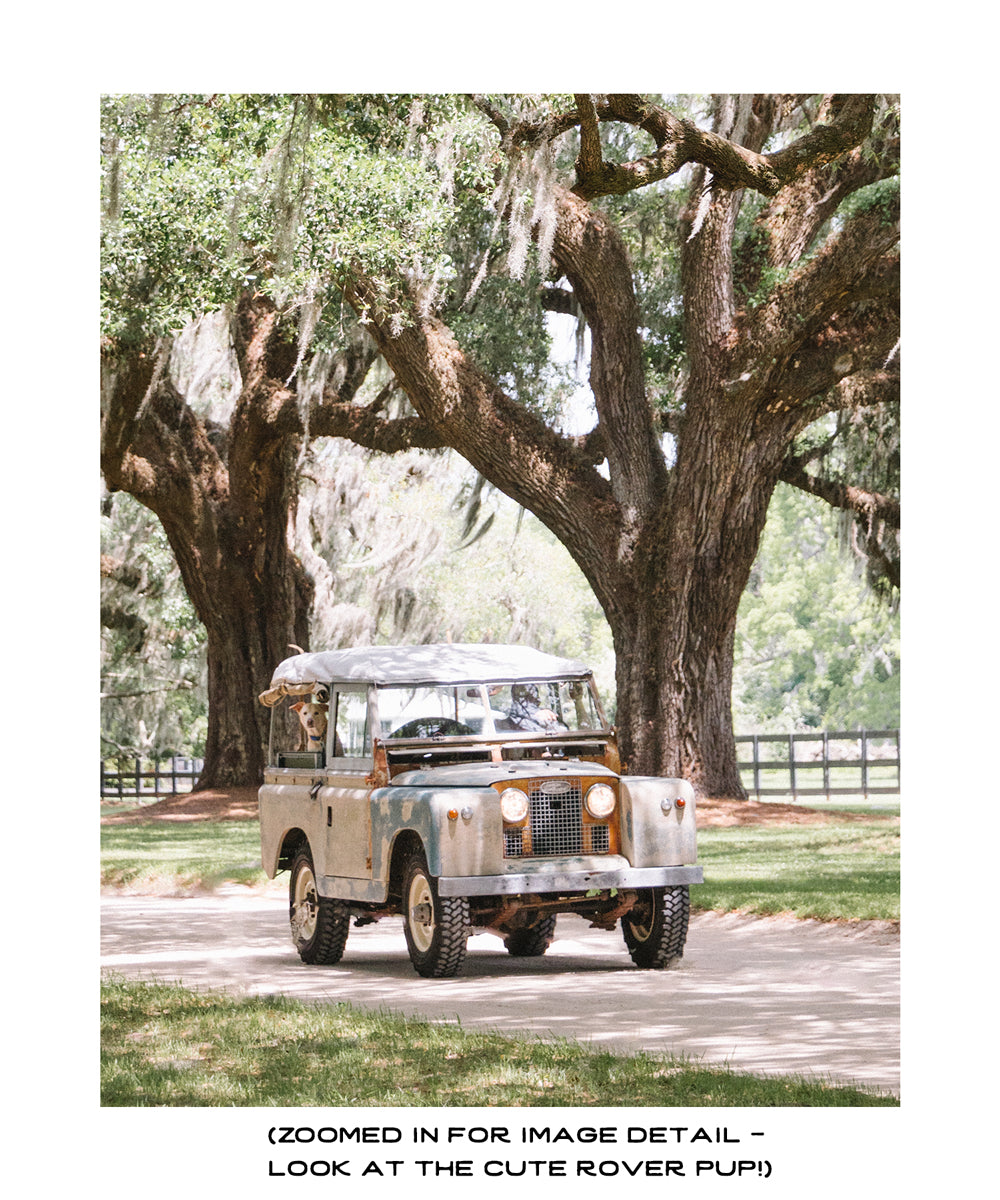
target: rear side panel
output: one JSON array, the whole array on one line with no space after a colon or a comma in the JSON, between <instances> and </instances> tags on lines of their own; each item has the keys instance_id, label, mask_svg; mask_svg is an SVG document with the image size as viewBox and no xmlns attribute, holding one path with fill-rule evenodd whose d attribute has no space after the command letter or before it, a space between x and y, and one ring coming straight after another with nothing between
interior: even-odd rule
<instances>
[{"instance_id":1,"label":"rear side panel","mask_svg":"<svg viewBox=\"0 0 1000 1200\"><path fill-rule=\"evenodd\" d=\"M274 878L279 868L278 863L284 838L291 829L302 829L313 847L321 844L322 819L319 804L309 796L313 780L307 776L301 782L290 780L279 783L268 782L259 790L259 808L262 866L269 878Z\"/></svg>"}]
</instances>

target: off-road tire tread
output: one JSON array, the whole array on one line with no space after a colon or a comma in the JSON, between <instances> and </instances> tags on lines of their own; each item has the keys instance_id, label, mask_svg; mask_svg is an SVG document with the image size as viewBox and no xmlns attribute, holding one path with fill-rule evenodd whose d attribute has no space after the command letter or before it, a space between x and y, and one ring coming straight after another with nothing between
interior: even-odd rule
<instances>
[{"instance_id":1,"label":"off-road tire tread","mask_svg":"<svg viewBox=\"0 0 1000 1200\"><path fill-rule=\"evenodd\" d=\"M423 853L417 853L406 864L403 879L403 897L409 896L411 873L419 868L429 881L434 900L436 929L432 946L425 955L413 948L407 936L407 944L412 964L416 972L423 978L452 978L460 973L464 964L471 927L468 897L440 897L437 890L436 879L429 874Z\"/></svg>"},{"instance_id":2,"label":"off-road tire tread","mask_svg":"<svg viewBox=\"0 0 1000 1200\"><path fill-rule=\"evenodd\" d=\"M438 953L433 968L427 976L438 978L453 977L459 973L464 964L470 927L468 900L464 897L451 897L442 899L438 896L440 941Z\"/></svg>"},{"instance_id":3,"label":"off-road tire tread","mask_svg":"<svg viewBox=\"0 0 1000 1200\"><path fill-rule=\"evenodd\" d=\"M682 959L688 930L690 907L688 885L679 885L651 889L654 913L650 936L644 940L637 940L627 914L621 918L622 932L633 963L643 969L663 969Z\"/></svg>"},{"instance_id":4,"label":"off-road tire tread","mask_svg":"<svg viewBox=\"0 0 1000 1200\"><path fill-rule=\"evenodd\" d=\"M319 965L334 965L340 961L344 953L350 929L350 911L342 901L319 896L318 901L317 930L314 941L313 956L307 961Z\"/></svg>"},{"instance_id":5,"label":"off-road tire tread","mask_svg":"<svg viewBox=\"0 0 1000 1200\"><path fill-rule=\"evenodd\" d=\"M542 918L530 926L516 930L504 938L504 944L508 953L514 957L538 957L543 956L553 939L556 923L556 915L552 914Z\"/></svg>"},{"instance_id":6,"label":"off-road tire tread","mask_svg":"<svg viewBox=\"0 0 1000 1200\"><path fill-rule=\"evenodd\" d=\"M301 960L310 965L334 965L340 961L344 952L350 929L350 912L347 906L339 900L317 896L317 915L315 932L309 943L295 943ZM290 889L293 888L299 859L304 857L316 878L311 854L307 848L298 852L292 866Z\"/></svg>"}]
</instances>

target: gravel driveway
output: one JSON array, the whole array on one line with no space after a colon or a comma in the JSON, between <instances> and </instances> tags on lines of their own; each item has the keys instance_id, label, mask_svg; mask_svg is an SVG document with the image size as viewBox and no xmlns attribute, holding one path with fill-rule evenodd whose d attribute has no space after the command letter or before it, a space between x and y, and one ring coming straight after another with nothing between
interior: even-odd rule
<instances>
[{"instance_id":1,"label":"gravel driveway","mask_svg":"<svg viewBox=\"0 0 1000 1200\"><path fill-rule=\"evenodd\" d=\"M666 973L634 970L618 933L591 929L581 917L559 916L555 941L543 959L511 959L493 934L474 934L461 978L426 981L415 975L407 957L400 919L389 919L351 932L344 958L337 967L307 967L299 961L287 934L287 903L283 897L235 888L199 899L109 895L102 902L102 967L124 976L179 981L190 987L224 988L242 994L282 994L309 1001L346 1001L363 1009L386 1009L430 1019L459 1019L463 1027L562 1036L616 1050L669 1052L762 1074L771 1072L821 1076L837 1082L857 1082L899 1095L899 937L891 928L706 914L693 916L683 965Z\"/></svg>"}]
</instances>

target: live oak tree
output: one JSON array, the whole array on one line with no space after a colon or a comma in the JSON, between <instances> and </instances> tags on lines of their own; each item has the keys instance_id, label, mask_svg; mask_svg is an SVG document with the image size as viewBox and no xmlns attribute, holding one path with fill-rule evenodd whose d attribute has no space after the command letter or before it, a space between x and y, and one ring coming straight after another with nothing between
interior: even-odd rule
<instances>
[{"instance_id":1,"label":"live oak tree","mask_svg":"<svg viewBox=\"0 0 1000 1200\"><path fill-rule=\"evenodd\" d=\"M499 153L508 170L574 130L579 148L568 178L550 184L552 271L583 315L591 336L590 381L598 420L586 438L563 437L481 369L437 313L417 310L403 323L387 290L362 271L353 271L345 289L421 418L497 486L536 514L561 539L583 571L609 620L616 648L618 717L624 761L632 772L685 775L703 795L741 796L730 707L735 619L776 483L782 478L864 516L873 546L880 532L898 527L898 502L859 483L826 482L807 467L822 458L816 444L797 447L797 438L826 417L898 403L898 189L880 187L852 206L852 197L898 172L898 140L892 120L875 131L877 96L822 96L804 131L769 150L776 135L800 122L806 96L716 97L708 131L639 96L579 96L565 109L512 117L499 99L477 99L499 136ZM657 403L651 392L644 342L648 320L638 301L635 269L621 230L600 199L654 186L690 164L695 167L687 205L676 227L685 365L668 404ZM645 131L649 152L616 162L600 133L606 125ZM750 193L765 199L741 229L741 209Z\"/></svg>"},{"instance_id":2,"label":"live oak tree","mask_svg":"<svg viewBox=\"0 0 1000 1200\"><path fill-rule=\"evenodd\" d=\"M104 471L109 486L129 491L161 517L195 608L207 626L211 711L205 782L245 782L256 772L254 693L289 641L305 645L310 584L287 533L303 441L325 432L383 451L413 445L454 447L489 481L542 519L578 563L608 618L616 648L618 721L624 758L631 772L683 774L704 794L741 795L730 708L735 619L775 485L782 478L862 517L862 546L880 577L892 576L899 502L846 468L885 460L855 447L870 412L891 429L898 400L898 143L893 108L874 96L715 96L707 128L641 96L580 96L546 102L516 98L180 98L108 105ZM229 422L219 429L187 405L167 369L170 338L185 318L229 304L240 385ZM545 380L533 338L542 309L578 312L590 335L590 381L597 421L587 436L565 436L544 403ZM363 405L355 398L377 349L412 408L394 416L384 393ZM347 337L351 308L370 340ZM501 281L494 253L505 242L508 270ZM537 267L528 264L528 238L537 244Z\"/></svg>"},{"instance_id":3,"label":"live oak tree","mask_svg":"<svg viewBox=\"0 0 1000 1200\"><path fill-rule=\"evenodd\" d=\"M349 434L371 416L350 403L375 358L375 350L347 326L304 368L274 296L264 294L259 282L281 254L273 211L284 204L286 160L279 158L272 177L260 167L275 110L271 104L208 104L179 97L117 98L105 100L101 473L109 490L128 492L158 516L176 558L186 592L207 633L208 725L200 788L257 782L267 736L266 719L256 697L291 644L308 645L313 582L296 553L289 533L295 510L301 454L306 437ZM231 363L210 362L217 389L232 388L221 419L181 394L174 357L180 333L188 321L228 304ZM233 198L257 173L257 186L245 207L234 208ZM386 450L405 444L405 421L385 441ZM335 417L319 401L325 393L344 400ZM259 144L247 145L247 129L256 130ZM302 371L291 389L284 381Z\"/></svg>"},{"instance_id":4,"label":"live oak tree","mask_svg":"<svg viewBox=\"0 0 1000 1200\"><path fill-rule=\"evenodd\" d=\"M433 259L441 225L440 180L399 154L409 102L387 101L373 127L366 103L342 122L331 119L337 98L266 96L122 96L103 100L102 353L102 473L109 492L126 491L157 515L174 554L186 592L207 634L208 726L200 788L255 783L261 772L267 715L255 699L292 645L308 646L314 583L292 538L305 451L312 439L340 436L388 453L411 447L442 447L442 439L415 416L387 420L400 386L392 378L362 404L354 402L378 354L335 288L343 256L396 269L422 248ZM176 352L198 322L222 310L229 325L229 360L213 338L190 370L178 365ZM196 396L205 390L223 395L223 402L205 404Z\"/></svg>"}]
</instances>

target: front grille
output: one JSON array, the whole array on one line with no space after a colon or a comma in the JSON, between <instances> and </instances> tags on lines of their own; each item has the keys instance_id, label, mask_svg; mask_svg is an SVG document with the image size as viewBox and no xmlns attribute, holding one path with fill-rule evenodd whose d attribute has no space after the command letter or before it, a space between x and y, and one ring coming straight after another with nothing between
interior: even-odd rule
<instances>
[{"instance_id":1,"label":"front grille","mask_svg":"<svg viewBox=\"0 0 1000 1200\"><path fill-rule=\"evenodd\" d=\"M504 851L505 857L511 858L518 857L522 857L524 852L524 840L522 830L518 828L510 829L504 831L505 850Z\"/></svg>"},{"instance_id":2,"label":"front grille","mask_svg":"<svg viewBox=\"0 0 1000 1200\"><path fill-rule=\"evenodd\" d=\"M533 855L561 855L582 853L582 796L579 780L545 780L532 784L529 794L529 821Z\"/></svg>"},{"instance_id":3,"label":"front grille","mask_svg":"<svg viewBox=\"0 0 1000 1200\"><path fill-rule=\"evenodd\" d=\"M590 837L590 843L589 852L594 853L608 853L610 849L610 831L608 825L592 825L587 827Z\"/></svg>"},{"instance_id":4,"label":"front grille","mask_svg":"<svg viewBox=\"0 0 1000 1200\"><path fill-rule=\"evenodd\" d=\"M583 808L583 793L593 781L588 778L548 778L526 780L518 784L528 795L528 816L522 825L504 828L504 858L531 858L536 857L617 853L617 817L612 817L609 823L596 823Z\"/></svg>"}]
</instances>

